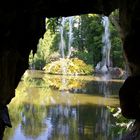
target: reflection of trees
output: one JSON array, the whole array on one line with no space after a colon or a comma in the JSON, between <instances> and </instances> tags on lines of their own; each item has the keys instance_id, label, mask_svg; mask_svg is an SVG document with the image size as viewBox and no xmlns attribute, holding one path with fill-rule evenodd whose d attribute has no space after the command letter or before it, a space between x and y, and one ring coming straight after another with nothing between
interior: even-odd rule
<instances>
[{"instance_id":1,"label":"reflection of trees","mask_svg":"<svg viewBox=\"0 0 140 140\"><path fill-rule=\"evenodd\" d=\"M97 120L95 128L96 129L95 134L96 137L97 135L98 139L106 140L111 139L112 139L113 135L110 130L111 130L111 125L113 125L113 121L111 124L111 117L110 113L107 109L106 107L101 107L101 108L98 112L99 116L100 114L100 119Z\"/></svg>"},{"instance_id":2,"label":"reflection of trees","mask_svg":"<svg viewBox=\"0 0 140 140\"><path fill-rule=\"evenodd\" d=\"M118 128L115 124L115 120L108 109L104 106L95 106L88 104L90 105L86 104L88 105L79 105L78 109L79 117L78 121L79 126L78 127L79 131L78 131L80 138L80 140L89 140L93 139L100 140L112 140L112 139L117 137L120 135L117 133L114 132L116 131L112 131L112 127L115 125L116 128Z\"/></svg>"},{"instance_id":3,"label":"reflection of trees","mask_svg":"<svg viewBox=\"0 0 140 140\"><path fill-rule=\"evenodd\" d=\"M81 77L66 77L68 78L57 76L53 76L45 80L45 85L43 80L40 81L40 78L27 79L27 81L23 81L17 90L16 97L17 98L13 99L10 105L10 115L12 119L13 124L13 128L6 132L6 140L10 140L16 130L16 126L21 126L20 128L26 137L32 137L33 139L37 137L45 134L49 132L51 135L48 137L52 140L88 140L96 138L102 140L111 139L109 130L107 125L110 123L110 117L106 109L103 105L108 104L108 102L104 103L99 103L104 101L103 95L104 97L103 91L111 90L111 94L113 94L114 88L116 92L120 84L108 83L108 89L103 89L107 86L102 84L104 82L98 82L93 80L93 78ZM65 81L65 84L68 89L60 91L56 90L63 85ZM69 89L73 89L76 94L72 94L71 92L67 92L67 90L73 91ZM54 85L58 86L58 88L50 88ZM50 129L48 122L45 120L49 120L51 127ZM97 106L98 102L101 106ZM79 91L76 89L81 89ZM42 83L43 85L41 89Z\"/></svg>"},{"instance_id":4,"label":"reflection of trees","mask_svg":"<svg viewBox=\"0 0 140 140\"><path fill-rule=\"evenodd\" d=\"M66 105L55 105L57 106L52 106L51 108L51 105L48 109L48 114L49 116L47 117L51 118L51 122L53 126L52 136L51 139L53 140L57 139L55 140L78 140L78 133L77 116L77 111L75 107L71 107Z\"/></svg>"},{"instance_id":5,"label":"reflection of trees","mask_svg":"<svg viewBox=\"0 0 140 140\"><path fill-rule=\"evenodd\" d=\"M29 104L24 104L22 112L22 121L21 125L23 133L27 136L34 137L36 137L40 135L47 126L46 126L45 122L43 122L46 116L46 111L45 107L38 106Z\"/></svg>"},{"instance_id":6,"label":"reflection of trees","mask_svg":"<svg viewBox=\"0 0 140 140\"><path fill-rule=\"evenodd\" d=\"M80 138L80 140L85 140L85 139L89 140L90 139L94 139L93 135L94 129L93 127L96 121L95 122L96 117L99 117L95 115L95 107L94 109L93 105L88 105L82 106L82 105L80 106L79 104L78 110L79 114L78 115L79 131L78 131Z\"/></svg>"},{"instance_id":7,"label":"reflection of trees","mask_svg":"<svg viewBox=\"0 0 140 140\"><path fill-rule=\"evenodd\" d=\"M21 123L21 129L25 136L30 137L35 137L33 138L40 136L40 135L45 129L47 127L44 121L44 120L46 117L46 107L44 106L35 105L31 104L23 104L19 106L13 107L13 104L12 104L9 109L10 109L10 116L13 124L13 128L12 129L8 128L6 129L4 137L4 140L10 140L13 135L14 135L15 131L15 130L20 123Z\"/></svg>"},{"instance_id":8,"label":"reflection of trees","mask_svg":"<svg viewBox=\"0 0 140 140\"><path fill-rule=\"evenodd\" d=\"M12 128L6 128L4 135L4 139L2 140L11 140L11 139L14 134L14 132L20 121L21 121L21 117L19 113L20 109L20 107L18 107L18 108L12 105L10 105L9 108L9 112L12 123L13 124L15 125L12 125Z\"/></svg>"},{"instance_id":9,"label":"reflection of trees","mask_svg":"<svg viewBox=\"0 0 140 140\"><path fill-rule=\"evenodd\" d=\"M46 94L44 94L44 89L43 91L41 87L40 91L39 88L42 84L43 82L40 78L36 79L34 79L26 77L26 81L24 78L24 81L21 81L17 89L16 90L16 98L13 99L9 106L10 115L13 126L12 129L7 128L5 132L4 139L5 140L11 140L12 137L16 131L17 128L20 123L21 123L21 127L23 130L23 134L24 132L26 136L34 137L39 136L42 131L43 133L44 128L46 127L44 121L46 114L46 108L43 102L42 101L46 102L47 98L45 101ZM45 91L48 91L48 89L46 86ZM37 86L38 88L36 88Z\"/></svg>"},{"instance_id":10,"label":"reflection of trees","mask_svg":"<svg viewBox=\"0 0 140 140\"><path fill-rule=\"evenodd\" d=\"M52 140L60 139L69 140L90 140L96 138L98 139L96 140L105 140L112 139L112 134L110 133L111 131L109 130L111 122L110 114L106 114L108 110L107 111L106 107L98 107L88 104L90 105L82 105L74 106L62 105L50 106L48 109L48 117L51 118L51 122L53 126L53 129L51 137Z\"/></svg>"}]
</instances>

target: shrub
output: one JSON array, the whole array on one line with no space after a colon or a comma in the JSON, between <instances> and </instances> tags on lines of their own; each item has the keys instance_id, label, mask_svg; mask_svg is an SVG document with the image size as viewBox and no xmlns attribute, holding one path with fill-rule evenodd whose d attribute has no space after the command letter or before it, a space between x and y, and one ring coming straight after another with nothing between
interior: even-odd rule
<instances>
[{"instance_id":1,"label":"shrub","mask_svg":"<svg viewBox=\"0 0 140 140\"><path fill-rule=\"evenodd\" d=\"M77 58L73 58L69 59L61 59L57 61L53 62L50 63L46 65L43 69L44 69L46 73L53 74L68 75L89 75L93 74L93 69L91 65L87 65L84 61Z\"/></svg>"}]
</instances>

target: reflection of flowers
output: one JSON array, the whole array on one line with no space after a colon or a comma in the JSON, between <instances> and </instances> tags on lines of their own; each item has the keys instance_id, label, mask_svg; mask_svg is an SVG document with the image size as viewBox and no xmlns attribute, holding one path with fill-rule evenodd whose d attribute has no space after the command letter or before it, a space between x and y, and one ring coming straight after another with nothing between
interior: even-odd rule
<instances>
[{"instance_id":1,"label":"reflection of flowers","mask_svg":"<svg viewBox=\"0 0 140 140\"><path fill-rule=\"evenodd\" d=\"M77 89L81 89L82 87L82 90L84 86L85 88L85 82L83 82L83 81L73 77L74 76L65 76L67 77L60 76L54 77L53 75L53 77L46 75L46 77L44 77L44 81L47 82L45 83L51 87L61 90L68 90Z\"/></svg>"}]
</instances>

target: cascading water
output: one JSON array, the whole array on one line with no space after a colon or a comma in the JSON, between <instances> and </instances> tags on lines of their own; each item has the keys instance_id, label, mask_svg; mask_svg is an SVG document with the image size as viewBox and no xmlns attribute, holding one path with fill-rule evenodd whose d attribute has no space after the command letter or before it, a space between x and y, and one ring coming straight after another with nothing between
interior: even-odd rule
<instances>
[{"instance_id":1,"label":"cascading water","mask_svg":"<svg viewBox=\"0 0 140 140\"><path fill-rule=\"evenodd\" d=\"M62 18L60 29L60 43L59 48L61 53L61 57L64 58L65 58L65 52L64 51L66 47L64 37L64 27L66 19L63 17Z\"/></svg>"},{"instance_id":2,"label":"cascading water","mask_svg":"<svg viewBox=\"0 0 140 140\"><path fill-rule=\"evenodd\" d=\"M110 37L109 22L109 18L105 16L103 17L102 18L102 23L104 28L104 32L102 38L103 47L102 52L102 60L98 63L96 67L96 71L100 71L100 72L104 73L108 72L108 68L110 67L110 52L111 46Z\"/></svg>"},{"instance_id":3,"label":"cascading water","mask_svg":"<svg viewBox=\"0 0 140 140\"><path fill-rule=\"evenodd\" d=\"M70 58L72 51L72 47L71 47L73 39L73 27L72 29L73 25L73 17L69 17L69 32L68 37L69 35L68 39L69 37L68 46L68 53L67 58Z\"/></svg>"},{"instance_id":4,"label":"cascading water","mask_svg":"<svg viewBox=\"0 0 140 140\"><path fill-rule=\"evenodd\" d=\"M109 18L105 16L103 17L102 18L102 23L104 28L104 32L102 36L102 41L103 45L102 52L102 59L97 65L95 69L97 73L101 73L103 75L100 77L100 81L101 79L102 83L103 84L99 83L99 91L105 96L106 100L110 94L109 90L108 89L109 84L108 80L111 78L110 75L111 74L108 74L110 66L111 66L110 61L110 52L111 46L110 37L109 22ZM109 119L110 121L110 113L107 109L103 107L102 110L102 112L101 116L102 120L99 120L102 122L100 122L102 134L103 132L106 137L106 138L105 139L106 140L107 140L108 135L110 130L111 125ZM107 100L103 101L106 102L106 101Z\"/></svg>"},{"instance_id":5,"label":"cascading water","mask_svg":"<svg viewBox=\"0 0 140 140\"><path fill-rule=\"evenodd\" d=\"M70 58L72 52L70 51L72 51L71 48L73 47L71 47L73 40L73 29L72 31L73 27L73 17L72 16L70 17L66 17L68 18L62 17L62 19L60 29L60 43L59 48L61 53L61 57L64 58ZM69 25L68 40L68 46L66 46L65 40L64 37L64 32L65 24L68 19ZM66 47L67 47L67 51L68 50L66 54L65 51Z\"/></svg>"},{"instance_id":6,"label":"cascading water","mask_svg":"<svg viewBox=\"0 0 140 140\"><path fill-rule=\"evenodd\" d=\"M104 32L103 36L102 41L104 45L102 55L103 53L103 59L102 57L103 65L104 65L108 67L110 67L110 51L111 47L110 36L109 24L109 20L108 17L103 17L103 20L102 20L104 28Z\"/></svg>"},{"instance_id":7,"label":"cascading water","mask_svg":"<svg viewBox=\"0 0 140 140\"><path fill-rule=\"evenodd\" d=\"M60 31L60 43L59 47L61 54L62 60L63 58L62 62L62 66L61 64L62 70L62 74L65 75L67 74L67 63L66 58L69 59L71 55L72 51L71 47L73 39L73 25L72 27L73 23L73 17L66 17L68 18L63 17L61 22ZM66 114L67 117L67 115L70 110L69 104L70 104L69 98L67 98L68 96L69 95L65 94L66 90L65 92L65 87L67 87L67 81L65 77L63 76L62 75L61 81L64 88L64 91L62 88L61 93L62 97L67 100L68 107L65 108L62 113ZM65 24L68 19L69 24L69 28L68 37L68 46L65 45L67 44L66 42L65 44L65 39L64 34ZM67 46L67 51L68 49L67 54L65 50L66 48ZM60 108L58 109L60 109L64 106L60 106Z\"/></svg>"},{"instance_id":8,"label":"cascading water","mask_svg":"<svg viewBox=\"0 0 140 140\"><path fill-rule=\"evenodd\" d=\"M59 48L61 55L61 59L63 59L62 62L62 72L63 74L67 74L67 62L66 58L67 58L69 59L71 55L72 51L72 47L71 47L73 39L73 25L72 27L73 23L73 17L66 17L68 18L62 17L62 19L60 29L60 41ZM68 21L69 25L68 39L68 43L65 43L65 39L64 34L66 21ZM67 46L65 45L68 44Z\"/></svg>"}]
</instances>

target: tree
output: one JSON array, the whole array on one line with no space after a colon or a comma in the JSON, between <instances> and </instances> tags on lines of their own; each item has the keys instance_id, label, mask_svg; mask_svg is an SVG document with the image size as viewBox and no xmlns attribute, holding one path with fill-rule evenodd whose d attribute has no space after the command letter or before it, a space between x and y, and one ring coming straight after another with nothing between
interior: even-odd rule
<instances>
[{"instance_id":1,"label":"tree","mask_svg":"<svg viewBox=\"0 0 140 140\"><path fill-rule=\"evenodd\" d=\"M123 68L125 68L125 64L123 50L121 38L121 29L119 23L119 13L118 9L114 11L114 13L113 11L109 17L111 24L110 23L111 38L110 37L112 46L111 51L111 57L113 64L114 68L116 66Z\"/></svg>"},{"instance_id":2,"label":"tree","mask_svg":"<svg viewBox=\"0 0 140 140\"><path fill-rule=\"evenodd\" d=\"M47 29L42 39L41 37L39 40L38 47L36 54L35 54L33 58L32 51L29 58L30 62L29 60L31 66L34 66L35 69L42 69L44 67L48 60L51 50L51 46L52 46L55 35L55 34L50 31L50 29Z\"/></svg>"},{"instance_id":3,"label":"tree","mask_svg":"<svg viewBox=\"0 0 140 140\"><path fill-rule=\"evenodd\" d=\"M86 15L74 16L73 29L73 39L72 48L73 48L71 57L77 57L80 59L84 60L85 63L93 65L94 67L98 64L97 63L101 61L102 57L102 49L103 45L102 40L102 35L104 31L104 29L102 23L102 17L101 15L91 14L84 14ZM52 18L46 20L46 25L47 29L44 35L44 37L39 40L38 49L38 50L34 57L30 54L30 64L34 64L36 69L42 69L45 65L45 64L49 62L54 61L61 57L59 52L60 34L59 27L61 26L61 22L62 18ZM118 12L116 10L110 17L111 20L110 25L111 36L110 38L112 47L111 50L111 60L114 67L124 67L122 49L121 45L122 47L120 36L119 37L117 22L111 22L113 21L117 21L118 16ZM68 44L68 36L69 26L68 21L67 19L64 28L64 39L66 43L66 47ZM65 49L65 54L67 54L68 49Z\"/></svg>"},{"instance_id":4,"label":"tree","mask_svg":"<svg viewBox=\"0 0 140 140\"><path fill-rule=\"evenodd\" d=\"M74 47L77 50L75 54L76 55L81 59L83 59L86 63L95 65L101 60L101 56L102 40L102 35L103 29L101 21L101 16L94 14L89 14L87 15L82 15L78 18L80 18L79 23L79 27L74 29Z\"/></svg>"}]
</instances>

